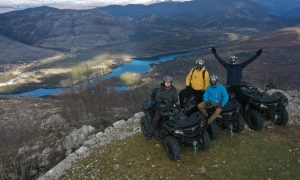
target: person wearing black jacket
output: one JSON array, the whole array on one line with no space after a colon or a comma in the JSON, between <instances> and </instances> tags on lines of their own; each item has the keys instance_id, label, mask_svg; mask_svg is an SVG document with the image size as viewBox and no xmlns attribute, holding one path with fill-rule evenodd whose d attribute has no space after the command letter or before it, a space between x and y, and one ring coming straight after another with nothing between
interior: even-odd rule
<instances>
[{"instance_id":1,"label":"person wearing black jacket","mask_svg":"<svg viewBox=\"0 0 300 180\"><path fill-rule=\"evenodd\" d=\"M154 99L156 106L156 112L148 132L147 131L146 140L150 140L153 137L154 133L155 130L161 118L161 107L166 104L177 104L178 100L178 97L177 90L172 84L173 81L171 76L165 76L162 83L161 84L160 88L158 88Z\"/></svg>"},{"instance_id":2,"label":"person wearing black jacket","mask_svg":"<svg viewBox=\"0 0 300 180\"><path fill-rule=\"evenodd\" d=\"M240 90L242 79L242 72L245 67L252 62L259 56L262 54L262 49L259 49L254 56L253 56L247 60L241 63L238 63L237 61L237 57L235 56L230 56L229 59L229 63L225 62L217 53L215 48L213 47L212 46L211 50L215 57L218 61L227 71L227 84L229 87L229 92L234 92L237 98L237 100L240 100L241 94L241 88Z\"/></svg>"}]
</instances>

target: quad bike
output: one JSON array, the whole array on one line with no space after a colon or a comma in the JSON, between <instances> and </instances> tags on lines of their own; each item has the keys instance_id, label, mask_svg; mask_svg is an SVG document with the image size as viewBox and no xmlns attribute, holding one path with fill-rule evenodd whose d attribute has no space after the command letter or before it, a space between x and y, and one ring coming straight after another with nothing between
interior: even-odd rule
<instances>
[{"instance_id":1,"label":"quad bike","mask_svg":"<svg viewBox=\"0 0 300 180\"><path fill-rule=\"evenodd\" d=\"M208 131L212 140L216 139L218 136L220 131L220 127L223 129L228 129L232 132L238 133L243 131L245 128L245 122L242 116L241 111L241 107L239 103L235 100L231 99L226 105L221 113L214 123L210 124L208 127ZM183 99L183 108L187 114L190 114L198 111L197 104L195 98L196 97L191 96L190 97L184 98ZM215 109L213 108L208 110L208 114L211 116Z\"/></svg>"},{"instance_id":2,"label":"quad bike","mask_svg":"<svg viewBox=\"0 0 300 180\"><path fill-rule=\"evenodd\" d=\"M180 160L180 144L192 144L195 150L197 149L206 150L210 147L210 139L209 135L207 131L207 120L202 116L200 112L193 113L188 116L177 106L172 105L174 104L166 104L158 106L154 102L150 100L151 101L145 101L143 105L143 110L145 115L140 121L142 133L146 136L151 124L156 111L156 108L160 108L162 116L161 122L156 129L154 135L163 145L167 153L168 157L172 160Z\"/></svg>"},{"instance_id":3,"label":"quad bike","mask_svg":"<svg viewBox=\"0 0 300 180\"><path fill-rule=\"evenodd\" d=\"M263 92L260 91L256 88L250 85L242 85L241 88L242 95L241 99L242 103L242 108L246 122L251 130L260 130L263 128L266 121L271 121L272 124L282 125L282 126L286 125L289 119L288 114L286 107L288 103L288 100L286 96L280 92L276 92L272 94L268 94L267 91L271 88L276 87L272 84L268 84Z\"/></svg>"}]
</instances>

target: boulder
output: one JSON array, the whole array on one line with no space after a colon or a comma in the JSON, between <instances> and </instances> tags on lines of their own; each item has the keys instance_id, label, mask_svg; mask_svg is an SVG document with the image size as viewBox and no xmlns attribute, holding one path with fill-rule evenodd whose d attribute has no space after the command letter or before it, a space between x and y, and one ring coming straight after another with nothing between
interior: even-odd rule
<instances>
[{"instance_id":1,"label":"boulder","mask_svg":"<svg viewBox=\"0 0 300 180\"><path fill-rule=\"evenodd\" d=\"M60 117L62 116L58 114L54 114L49 117L43 120L42 121L40 126L40 130L50 130L65 129L69 127L69 123L67 123L67 121L62 117Z\"/></svg>"},{"instance_id":2,"label":"boulder","mask_svg":"<svg viewBox=\"0 0 300 180\"><path fill-rule=\"evenodd\" d=\"M81 129L76 129L72 131L69 135L66 136L62 144L62 147L66 150L72 149L73 148L77 148L81 145L82 145L85 140L87 140L89 135L95 131L95 130L96 129L91 126L87 126L85 125L80 128Z\"/></svg>"}]
</instances>

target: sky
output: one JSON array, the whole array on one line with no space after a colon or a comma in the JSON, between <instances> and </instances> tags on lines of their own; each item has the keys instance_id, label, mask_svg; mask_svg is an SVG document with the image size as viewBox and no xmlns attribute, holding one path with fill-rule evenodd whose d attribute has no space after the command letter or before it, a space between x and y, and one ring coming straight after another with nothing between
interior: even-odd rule
<instances>
[{"instance_id":1,"label":"sky","mask_svg":"<svg viewBox=\"0 0 300 180\"><path fill-rule=\"evenodd\" d=\"M47 5L45 6L50 6L62 9L87 9L101 6L105 6L115 4L121 5L132 4L149 4L161 2L172 1L190 1L188 0L0 0L0 13L2 13L14 10L18 10L33 7L42 6Z\"/></svg>"},{"instance_id":2,"label":"sky","mask_svg":"<svg viewBox=\"0 0 300 180\"><path fill-rule=\"evenodd\" d=\"M57 4L72 4L76 5L95 4L101 4L105 5L116 4L123 4L121 5L128 4L147 4L160 2L169 1L187 1L185 0L0 0L0 6L7 6L26 5L30 5L34 6L38 5Z\"/></svg>"}]
</instances>

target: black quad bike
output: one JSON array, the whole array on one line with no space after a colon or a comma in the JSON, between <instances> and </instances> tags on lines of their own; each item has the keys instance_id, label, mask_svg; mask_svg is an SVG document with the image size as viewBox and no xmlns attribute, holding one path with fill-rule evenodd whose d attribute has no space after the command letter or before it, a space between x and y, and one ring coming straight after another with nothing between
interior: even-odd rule
<instances>
[{"instance_id":1,"label":"black quad bike","mask_svg":"<svg viewBox=\"0 0 300 180\"><path fill-rule=\"evenodd\" d=\"M243 131L245 128L245 122L241 113L241 106L236 100L232 99L226 104L226 105L221 113L214 123L210 124L208 127L208 131L210 135L210 138L213 140L217 138L220 132L220 128L224 129L228 129L232 132L238 133ZM189 114L198 111L197 104L195 97L191 96L188 96L183 98L182 106L186 113ZM213 108L208 110L208 114L211 116L215 109Z\"/></svg>"},{"instance_id":2,"label":"black quad bike","mask_svg":"<svg viewBox=\"0 0 300 180\"><path fill-rule=\"evenodd\" d=\"M244 85L241 87L242 97L241 97L243 109L244 117L250 129L255 130L261 130L265 125L267 121L271 122L273 124L282 125L286 125L289 119L288 114L286 107L288 103L288 100L286 96L280 92L276 92L272 94L268 94L267 91L271 88L276 87L272 84L266 85L265 91L261 92L256 88L250 85Z\"/></svg>"},{"instance_id":3,"label":"black quad bike","mask_svg":"<svg viewBox=\"0 0 300 180\"><path fill-rule=\"evenodd\" d=\"M207 131L207 120L198 112L193 113L188 116L177 106L175 106L172 104L166 104L160 106L162 117L162 119L156 130L154 135L163 145L167 153L168 157L172 160L180 160L180 144L192 144L195 150L197 149L206 150L210 147L210 139L209 135ZM146 115L140 121L142 133L146 135L151 124L157 107L154 102L150 100L151 101L145 101L143 105L143 111Z\"/></svg>"}]
</instances>

